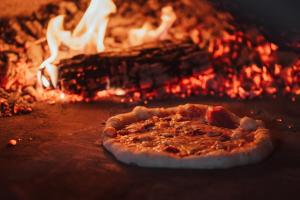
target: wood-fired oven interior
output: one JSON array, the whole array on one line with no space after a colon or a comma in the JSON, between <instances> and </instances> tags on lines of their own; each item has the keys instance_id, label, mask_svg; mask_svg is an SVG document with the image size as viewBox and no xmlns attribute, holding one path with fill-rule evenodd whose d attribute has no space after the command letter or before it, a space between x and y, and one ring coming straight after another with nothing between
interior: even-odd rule
<instances>
[{"instance_id":1,"label":"wood-fired oven interior","mask_svg":"<svg viewBox=\"0 0 300 200\"><path fill-rule=\"evenodd\" d=\"M300 41L299 4L290 0L285 2L269 1L169 0L49 0L41 1L1 0L0 6L0 101L0 199L165 199L263 199L267 198L282 199L298 195L298 186L300 182L300 129L299 124L300 66L299 47ZM225 170L177 170L141 168L120 164L107 152L101 148L102 132L108 117L129 111L138 105L153 107L169 107L185 103L198 103L212 105L221 105L232 110L240 116L248 116L264 121L271 133L276 147L270 158L259 164Z\"/></svg>"}]
</instances>

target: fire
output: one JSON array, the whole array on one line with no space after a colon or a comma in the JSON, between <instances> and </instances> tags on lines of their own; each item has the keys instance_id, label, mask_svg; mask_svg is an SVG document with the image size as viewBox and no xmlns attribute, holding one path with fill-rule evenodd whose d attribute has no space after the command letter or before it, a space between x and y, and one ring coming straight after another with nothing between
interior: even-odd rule
<instances>
[{"instance_id":1,"label":"fire","mask_svg":"<svg viewBox=\"0 0 300 200\"><path fill-rule=\"evenodd\" d=\"M278 48L275 44L270 43L260 36L260 38L255 40L251 39L246 33L237 30L230 34L226 32L222 36L207 42L207 49L211 56L211 65L201 71L177 81L166 83L163 92L170 96L177 96L183 98L193 95L210 95L224 97L244 99L251 99L256 97L265 96L275 97L279 94L289 95L294 102L296 96L300 95L300 60L299 56L291 66L284 66L278 63L276 56ZM158 91L146 92L140 90L140 95L147 99L159 98L167 95L158 93ZM196 42L200 44L203 38L198 39L193 35ZM201 37L201 33L197 33L198 37ZM247 53L243 55L244 51Z\"/></svg>"},{"instance_id":2,"label":"fire","mask_svg":"<svg viewBox=\"0 0 300 200\"><path fill-rule=\"evenodd\" d=\"M110 80L107 80L107 90L96 92L95 100L111 96L124 97L121 101L125 101L130 102L143 100L147 101L158 97L169 95L185 98L192 95L212 95L233 98L246 99L264 95L275 96L280 92L290 95L300 95L300 59L289 66L284 66L276 60L276 54L279 49L276 44L267 41L264 37L259 34L255 34L251 35L251 31L247 32L234 27L233 30L219 30L220 34L215 34L213 29L209 26L200 26L191 31L191 37L193 41L210 54L211 65L199 72L195 72L191 76L182 78L172 82L167 82L157 88L150 90L143 91L143 88L115 88L109 84ZM58 70L55 64L61 58L60 47L63 45L69 49L68 54L90 53L103 52L105 49L104 40L110 14L116 12L116 7L112 0L92 0L85 13L73 31L68 31L64 29L64 16L58 16L50 20L47 29L47 39L50 55L40 66L37 76L39 84L46 88L57 86L58 76ZM155 27L146 22L142 27L128 30L128 44L133 46L164 39L167 37L169 31L174 24L177 18L175 12L171 6L162 7L161 14L161 21L159 26ZM68 95L58 90L52 90L53 92L46 98L53 98L55 91L59 94L57 98L61 101L71 100L74 101L92 100L74 95Z\"/></svg>"},{"instance_id":3,"label":"fire","mask_svg":"<svg viewBox=\"0 0 300 200\"><path fill-rule=\"evenodd\" d=\"M150 24L146 22L141 28L135 29L130 30L129 35L129 43L132 45L140 45L147 42L151 42L159 39L163 39L167 36L168 31L172 26L176 20L176 15L172 7L171 6L167 6L163 8L162 9L161 22L160 26L155 29L152 28Z\"/></svg>"},{"instance_id":4,"label":"fire","mask_svg":"<svg viewBox=\"0 0 300 200\"><path fill-rule=\"evenodd\" d=\"M39 70L37 77L40 84L42 84L45 88L49 87L51 82L52 86L56 88L58 74L58 70L54 63L58 59L59 53L59 47L63 45L67 46L70 50L77 51L80 53L84 52L91 53L101 52L105 50L104 43L104 39L107 26L109 19L109 14L116 12L116 7L112 0L92 0L90 4L85 13L81 19L78 24L72 32L64 30L63 26L64 22L64 16L60 15L50 20L47 30L47 40L50 53L50 57L48 58L40 65ZM50 83L45 76L45 72L47 72L50 78Z\"/></svg>"},{"instance_id":5,"label":"fire","mask_svg":"<svg viewBox=\"0 0 300 200\"><path fill-rule=\"evenodd\" d=\"M62 15L55 17L49 21L46 36L48 44L50 55L40 66L37 76L38 83L42 87L47 88L51 87L56 88L58 79L58 69L54 64L60 59L62 59L62 55L59 48L63 45L67 47L70 51L66 52L70 55L82 53L93 54L91 53L103 52L105 48L104 44L105 34L109 20L109 15L116 12L116 7L112 0L92 0L89 6L80 21L72 32L64 29L64 16ZM162 8L161 22L160 26L154 29L146 22L142 28L129 30L128 36L130 45L137 45L155 40L164 39L167 35L168 31L172 26L176 19L175 12L171 6L167 6ZM114 89L109 87L109 79L107 83L109 92L107 93L119 96L126 95L123 89ZM103 93L99 92L99 96L103 96Z\"/></svg>"}]
</instances>

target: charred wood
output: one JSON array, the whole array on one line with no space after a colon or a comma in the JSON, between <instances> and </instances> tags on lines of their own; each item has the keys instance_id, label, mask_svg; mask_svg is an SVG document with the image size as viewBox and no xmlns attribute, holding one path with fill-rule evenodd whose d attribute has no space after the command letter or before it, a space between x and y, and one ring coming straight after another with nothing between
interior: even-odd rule
<instances>
[{"instance_id":1,"label":"charred wood","mask_svg":"<svg viewBox=\"0 0 300 200\"><path fill-rule=\"evenodd\" d=\"M128 49L109 52L105 52L93 55L81 55L60 61L59 65L60 77L60 87L65 91L90 97L94 96L96 92L104 90L109 86L115 88L119 87L129 89L147 89L156 88L165 84L169 81L181 79L183 77L192 75L194 71L200 69L208 64L208 54L196 45L189 41L162 41L134 47Z\"/></svg>"}]
</instances>

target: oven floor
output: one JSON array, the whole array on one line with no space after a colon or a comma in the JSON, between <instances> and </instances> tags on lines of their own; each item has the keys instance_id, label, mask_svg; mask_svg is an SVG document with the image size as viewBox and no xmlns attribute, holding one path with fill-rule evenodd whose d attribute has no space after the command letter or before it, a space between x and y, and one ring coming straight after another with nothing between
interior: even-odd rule
<instances>
[{"instance_id":1,"label":"oven floor","mask_svg":"<svg viewBox=\"0 0 300 200\"><path fill-rule=\"evenodd\" d=\"M133 107L119 104L106 102L86 104L74 104L38 105L32 114L0 119L0 199L138 199L220 199L224 200L231 199L295 199L299 196L300 174L300 104L282 100L259 100L246 102L236 101L219 101L211 99L199 99L175 100L151 103L151 106L164 105L177 105L188 101L193 102L225 105L241 115L249 114L254 112L256 118L264 119L271 130L276 142L276 150L270 158L259 164L223 170L179 170L142 168L120 164L107 152L101 147L101 131L103 127L103 123L108 117L118 113L128 111ZM19 139L18 144L13 147L6 146L8 139ZM277 117L283 118L283 122L275 122ZM290 124L294 125L291 129L286 128Z\"/></svg>"}]
</instances>

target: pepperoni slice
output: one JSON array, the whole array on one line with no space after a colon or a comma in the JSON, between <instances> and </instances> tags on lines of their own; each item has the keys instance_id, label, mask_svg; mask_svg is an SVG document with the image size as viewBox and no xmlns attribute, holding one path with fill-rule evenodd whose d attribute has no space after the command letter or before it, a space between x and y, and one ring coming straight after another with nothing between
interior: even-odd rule
<instances>
[{"instance_id":1,"label":"pepperoni slice","mask_svg":"<svg viewBox=\"0 0 300 200\"><path fill-rule=\"evenodd\" d=\"M180 152L181 151L177 148L173 146L168 146L163 150L170 153L174 153L175 154Z\"/></svg>"},{"instance_id":2,"label":"pepperoni slice","mask_svg":"<svg viewBox=\"0 0 300 200\"><path fill-rule=\"evenodd\" d=\"M234 121L230 115L223 106L216 106L214 107L209 107L207 110L206 115L206 119L209 124L226 128L232 128L232 129L237 127Z\"/></svg>"}]
</instances>

